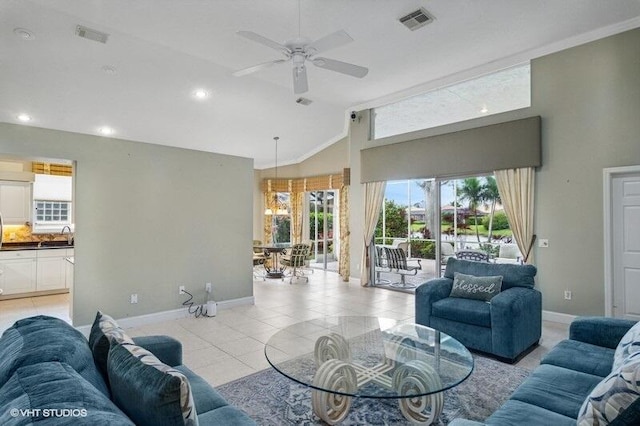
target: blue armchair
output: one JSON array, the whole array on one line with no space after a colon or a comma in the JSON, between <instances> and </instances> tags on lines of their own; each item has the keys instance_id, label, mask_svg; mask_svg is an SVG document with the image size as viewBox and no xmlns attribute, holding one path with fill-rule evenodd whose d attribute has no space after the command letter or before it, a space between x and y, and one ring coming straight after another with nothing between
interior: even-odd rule
<instances>
[{"instance_id":1,"label":"blue armchair","mask_svg":"<svg viewBox=\"0 0 640 426\"><path fill-rule=\"evenodd\" d=\"M450 258L447 263L444 277L430 280L418 287L415 293L415 313L416 323L439 330L453 337L470 349L489 353L509 362L514 362L518 356L537 343L541 336L541 293L533 288L537 269L532 265L498 264L462 260ZM487 302L471 299L449 297L453 284L454 272L477 276L503 276L502 291Z\"/></svg>"}]
</instances>

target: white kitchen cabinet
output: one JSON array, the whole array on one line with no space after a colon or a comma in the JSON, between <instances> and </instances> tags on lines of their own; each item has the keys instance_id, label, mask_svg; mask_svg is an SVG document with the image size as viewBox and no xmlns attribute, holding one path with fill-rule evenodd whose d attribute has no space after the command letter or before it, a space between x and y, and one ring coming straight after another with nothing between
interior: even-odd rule
<instances>
[{"instance_id":1,"label":"white kitchen cabinet","mask_svg":"<svg viewBox=\"0 0 640 426\"><path fill-rule=\"evenodd\" d=\"M0 286L3 290L3 295L31 292L36 291L37 259L34 251L17 251L13 252L8 252L0 253Z\"/></svg>"},{"instance_id":2,"label":"white kitchen cabinet","mask_svg":"<svg viewBox=\"0 0 640 426\"><path fill-rule=\"evenodd\" d=\"M41 249L37 251L37 269L36 290L39 291L66 289L66 261L64 260L66 256L66 249Z\"/></svg>"},{"instance_id":3,"label":"white kitchen cabinet","mask_svg":"<svg viewBox=\"0 0 640 426\"><path fill-rule=\"evenodd\" d=\"M67 249L66 257L65 260L66 266L65 287L70 290L73 286L74 262L74 249Z\"/></svg>"},{"instance_id":4,"label":"white kitchen cabinet","mask_svg":"<svg viewBox=\"0 0 640 426\"><path fill-rule=\"evenodd\" d=\"M4 224L23 224L31 220L31 184L27 182L22 182L0 181L0 213L2 213Z\"/></svg>"}]
</instances>

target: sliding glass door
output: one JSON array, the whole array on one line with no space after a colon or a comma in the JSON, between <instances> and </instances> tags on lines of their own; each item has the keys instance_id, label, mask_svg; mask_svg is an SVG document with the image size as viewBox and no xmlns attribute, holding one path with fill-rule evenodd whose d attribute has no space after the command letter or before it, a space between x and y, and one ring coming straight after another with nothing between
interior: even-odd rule
<instances>
[{"instance_id":1,"label":"sliding glass door","mask_svg":"<svg viewBox=\"0 0 640 426\"><path fill-rule=\"evenodd\" d=\"M306 192L307 218L304 226L306 230L304 234L308 236L307 241L312 242L312 253L311 266L320 269L334 271L338 271L339 245L339 197L338 190L324 190L320 191Z\"/></svg>"}]
</instances>

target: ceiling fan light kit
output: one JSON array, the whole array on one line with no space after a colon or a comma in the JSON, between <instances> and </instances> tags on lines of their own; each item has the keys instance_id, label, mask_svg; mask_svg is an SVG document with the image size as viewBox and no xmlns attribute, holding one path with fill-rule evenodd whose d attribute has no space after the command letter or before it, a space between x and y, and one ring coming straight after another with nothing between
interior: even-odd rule
<instances>
[{"instance_id":1,"label":"ceiling fan light kit","mask_svg":"<svg viewBox=\"0 0 640 426\"><path fill-rule=\"evenodd\" d=\"M278 59L239 70L232 74L238 77L247 75L283 62L291 61L293 70L293 83L294 93L301 94L308 91L308 81L306 67L306 63L310 62L317 67L362 79L368 72L367 68L349 63L327 58L314 56L319 53L345 45L353 40L345 31L341 30L312 42L305 38L299 37L281 44L251 31L238 31L238 35L247 39L271 48L278 51L285 56L285 59Z\"/></svg>"}]
</instances>

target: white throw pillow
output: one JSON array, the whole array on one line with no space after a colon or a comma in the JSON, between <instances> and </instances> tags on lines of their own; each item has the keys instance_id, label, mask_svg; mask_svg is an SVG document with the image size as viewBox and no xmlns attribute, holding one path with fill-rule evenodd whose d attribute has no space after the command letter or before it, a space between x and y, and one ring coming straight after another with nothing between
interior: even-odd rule
<instances>
[{"instance_id":1,"label":"white throw pillow","mask_svg":"<svg viewBox=\"0 0 640 426\"><path fill-rule=\"evenodd\" d=\"M584 402L580 410L577 422L577 426L608 425L633 404L640 405L640 351L626 358L621 367L611 373L599 383L594 388ZM625 419L631 422L626 424L638 424L639 419ZM636 417L640 416L640 412L636 409L630 413L635 413Z\"/></svg>"},{"instance_id":2,"label":"white throw pillow","mask_svg":"<svg viewBox=\"0 0 640 426\"><path fill-rule=\"evenodd\" d=\"M617 370L624 362L628 357L640 351L640 322L638 322L624 335L617 347L614 356L612 371Z\"/></svg>"}]
</instances>

